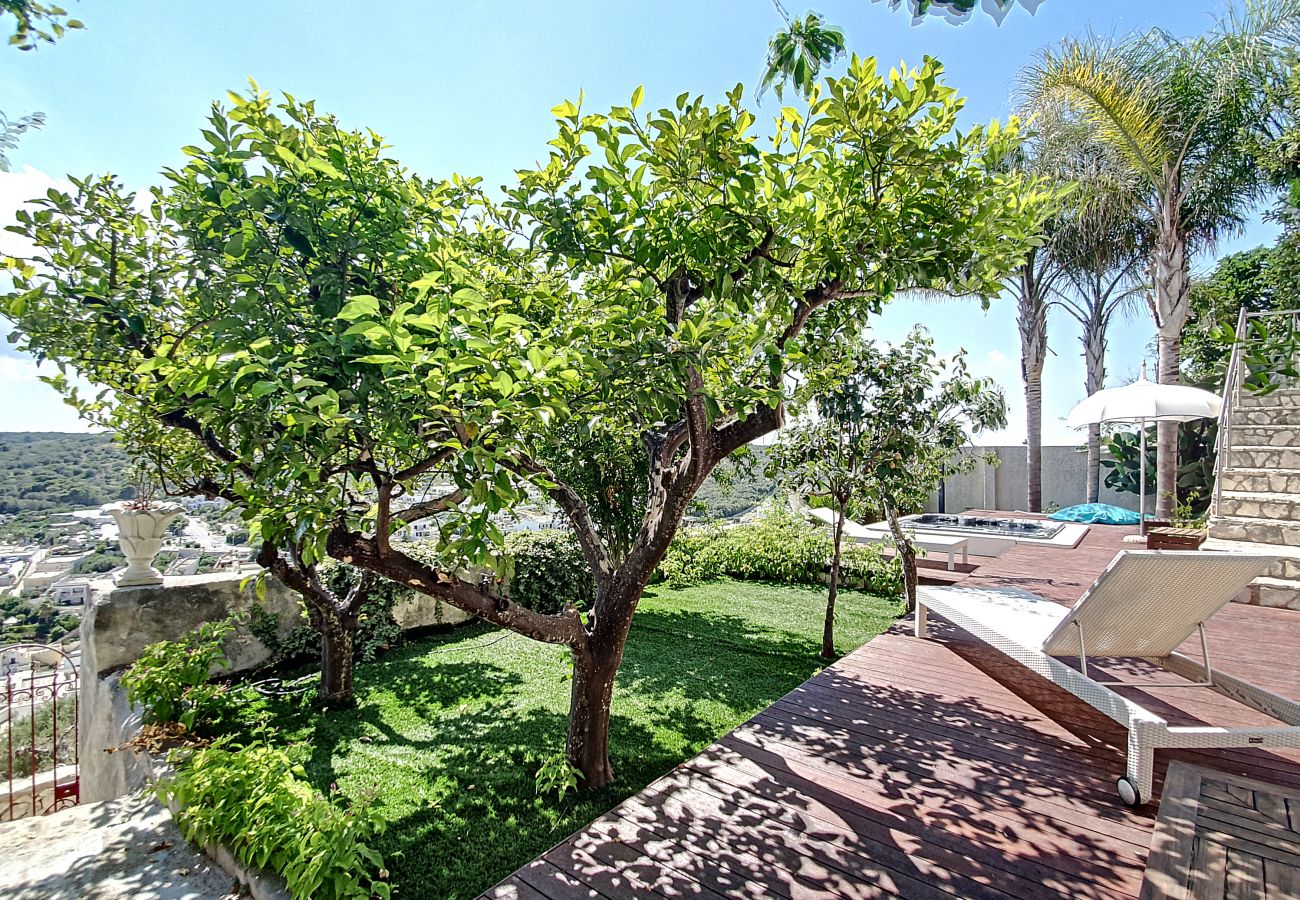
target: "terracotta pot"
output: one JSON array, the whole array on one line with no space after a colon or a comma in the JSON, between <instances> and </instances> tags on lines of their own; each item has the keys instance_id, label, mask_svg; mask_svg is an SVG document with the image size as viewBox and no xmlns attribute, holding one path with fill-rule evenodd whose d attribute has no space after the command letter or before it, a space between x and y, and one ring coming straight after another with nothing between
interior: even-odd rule
<instances>
[{"instance_id":1,"label":"terracotta pot","mask_svg":"<svg viewBox=\"0 0 1300 900\"><path fill-rule=\"evenodd\" d=\"M119 543L129 567L116 578L115 583L120 587L161 584L164 578L153 566L153 561L163 545L167 527L175 518L183 513L183 508L175 503L155 505L145 509L133 509L118 505L111 506L106 510L117 522L119 529Z\"/></svg>"}]
</instances>

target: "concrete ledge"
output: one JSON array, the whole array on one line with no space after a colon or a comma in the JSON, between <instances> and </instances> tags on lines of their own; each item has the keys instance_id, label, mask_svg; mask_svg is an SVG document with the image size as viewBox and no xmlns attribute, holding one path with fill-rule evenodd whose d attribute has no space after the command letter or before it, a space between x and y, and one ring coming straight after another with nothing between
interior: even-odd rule
<instances>
[{"instance_id":1,"label":"concrete ledge","mask_svg":"<svg viewBox=\"0 0 1300 900\"><path fill-rule=\"evenodd\" d=\"M241 862L229 848L218 844L202 844L198 849L245 889L254 900L292 900L284 879L276 873L252 867ZM155 777L151 780L156 781L169 775L173 769L162 759L153 759L152 769ZM180 805L170 798L164 805L173 818L180 815ZM176 828L181 830L178 822Z\"/></svg>"},{"instance_id":2,"label":"concrete ledge","mask_svg":"<svg viewBox=\"0 0 1300 900\"><path fill-rule=\"evenodd\" d=\"M278 637L285 638L298 622L301 608L296 594L274 579L268 580L265 600L259 600L251 587L240 589L245 575L223 573L219 574L168 577L163 585L116 588L87 608L82 633L93 646L93 659L86 659L83 651L84 675L102 675L118 671L137 659L146 646L164 640L173 640L204 623L223 618L231 612L249 610L255 605L276 616ZM271 659L271 651L245 627L241 626L229 639L226 649L231 665L226 671L237 672L255 668Z\"/></svg>"}]
</instances>

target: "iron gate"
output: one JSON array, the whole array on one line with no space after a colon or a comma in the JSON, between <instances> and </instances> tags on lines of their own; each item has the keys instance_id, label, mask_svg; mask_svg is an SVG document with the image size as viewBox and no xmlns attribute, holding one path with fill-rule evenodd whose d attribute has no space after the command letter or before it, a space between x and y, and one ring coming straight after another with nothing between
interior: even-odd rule
<instances>
[{"instance_id":1,"label":"iron gate","mask_svg":"<svg viewBox=\"0 0 1300 900\"><path fill-rule=\"evenodd\" d=\"M73 658L57 647L38 644L17 644L0 648L0 697L4 702L0 710L0 752L4 753L7 768L0 780L0 821L8 821L32 815L44 815L79 803L78 738L78 670Z\"/></svg>"}]
</instances>

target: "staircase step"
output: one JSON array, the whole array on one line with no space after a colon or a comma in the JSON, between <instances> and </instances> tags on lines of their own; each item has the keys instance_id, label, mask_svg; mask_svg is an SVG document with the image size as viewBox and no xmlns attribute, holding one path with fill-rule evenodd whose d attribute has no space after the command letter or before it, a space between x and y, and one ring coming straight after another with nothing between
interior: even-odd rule
<instances>
[{"instance_id":1,"label":"staircase step","mask_svg":"<svg viewBox=\"0 0 1300 900\"><path fill-rule=\"evenodd\" d=\"M1208 527L1209 538L1237 541L1244 541L1262 544L1274 544L1300 548L1300 524L1260 518L1218 515L1211 518Z\"/></svg>"},{"instance_id":2,"label":"staircase step","mask_svg":"<svg viewBox=\"0 0 1300 900\"><path fill-rule=\"evenodd\" d=\"M1300 423L1300 407L1255 406L1243 408L1239 407L1232 412L1232 422L1234 435L1239 428L1251 426L1282 426L1286 425L1295 426Z\"/></svg>"},{"instance_id":3,"label":"staircase step","mask_svg":"<svg viewBox=\"0 0 1300 900\"><path fill-rule=\"evenodd\" d=\"M1231 435L1233 448L1239 446L1292 447L1300 443L1300 429L1291 424L1278 424L1276 425L1249 425L1233 427Z\"/></svg>"},{"instance_id":4,"label":"staircase step","mask_svg":"<svg viewBox=\"0 0 1300 900\"><path fill-rule=\"evenodd\" d=\"M1227 464L1233 467L1279 469L1300 469L1300 448L1249 445L1235 443L1228 452Z\"/></svg>"},{"instance_id":5,"label":"staircase step","mask_svg":"<svg viewBox=\"0 0 1300 900\"><path fill-rule=\"evenodd\" d=\"M1251 584L1252 600L1256 605L1280 608L1300 609L1300 580L1266 577L1259 577Z\"/></svg>"},{"instance_id":6,"label":"staircase step","mask_svg":"<svg viewBox=\"0 0 1300 900\"><path fill-rule=\"evenodd\" d=\"M1245 408L1272 408L1287 407L1295 409L1300 408L1300 389L1294 388L1283 388L1266 395L1256 395L1243 390L1238 406Z\"/></svg>"},{"instance_id":7,"label":"staircase step","mask_svg":"<svg viewBox=\"0 0 1300 900\"><path fill-rule=\"evenodd\" d=\"M1212 550L1277 555L1280 559L1262 574L1266 577L1294 580L1300 580L1300 546L1285 546L1264 544L1247 541L1240 541L1209 538L1201 546L1201 550Z\"/></svg>"},{"instance_id":8,"label":"staircase step","mask_svg":"<svg viewBox=\"0 0 1300 900\"><path fill-rule=\"evenodd\" d=\"M1221 486L1224 491L1238 491L1256 493L1282 493L1300 495L1300 469L1257 468L1229 466L1221 472Z\"/></svg>"},{"instance_id":9,"label":"staircase step","mask_svg":"<svg viewBox=\"0 0 1300 900\"><path fill-rule=\"evenodd\" d=\"M1218 515L1226 517L1241 517L1293 523L1300 523L1300 496L1290 493L1256 493L1225 489L1222 493L1218 510Z\"/></svg>"}]
</instances>

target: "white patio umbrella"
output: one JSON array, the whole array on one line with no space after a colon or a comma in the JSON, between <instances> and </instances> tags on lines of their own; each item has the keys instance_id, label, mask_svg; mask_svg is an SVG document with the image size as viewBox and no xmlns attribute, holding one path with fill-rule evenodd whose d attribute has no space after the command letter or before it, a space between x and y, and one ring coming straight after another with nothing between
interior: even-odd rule
<instances>
[{"instance_id":1,"label":"white patio umbrella","mask_svg":"<svg viewBox=\"0 0 1300 900\"><path fill-rule=\"evenodd\" d=\"M1218 416L1222 407L1222 398L1214 393L1190 386L1153 383L1147 379L1145 363L1140 376L1133 384L1095 392L1072 409L1065 422L1068 426L1078 428L1105 422L1137 423L1140 435L1140 526L1139 533L1145 533L1146 427L1151 422L1179 422Z\"/></svg>"}]
</instances>

